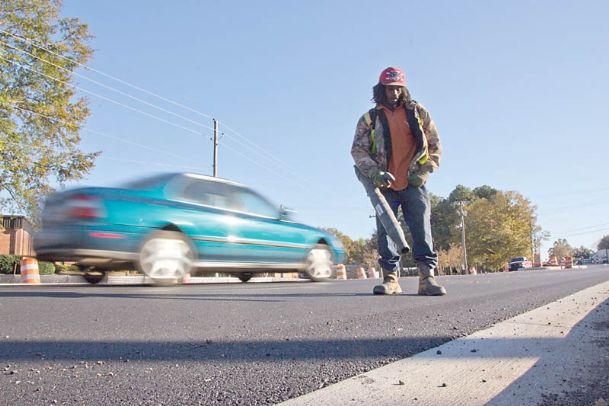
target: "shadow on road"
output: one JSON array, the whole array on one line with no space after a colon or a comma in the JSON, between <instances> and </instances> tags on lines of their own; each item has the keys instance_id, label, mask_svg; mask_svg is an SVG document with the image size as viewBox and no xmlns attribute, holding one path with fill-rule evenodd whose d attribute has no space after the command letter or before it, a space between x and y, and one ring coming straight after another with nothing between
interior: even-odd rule
<instances>
[{"instance_id":1,"label":"shadow on road","mask_svg":"<svg viewBox=\"0 0 609 406\"><path fill-rule=\"evenodd\" d=\"M375 296L371 293L355 292L320 292L282 293L275 291L269 293L265 295L258 293L245 293L248 291L239 291L231 293L210 293L170 292L166 290L158 293L136 292L122 293L114 291L110 291L104 292L96 291L95 287L91 287L89 292L72 292L64 290L57 291L50 289L46 289L22 291L6 291L0 292L0 297L9 298L47 298L70 299L81 299L86 298L91 299L100 298L123 299L152 299L175 300L214 301L241 301L264 302L280 302L284 299L295 298L327 298L346 297L360 297ZM407 296L420 297L416 294L403 293L402 297ZM154 288L152 289L159 290L164 288Z\"/></svg>"},{"instance_id":2,"label":"shadow on road","mask_svg":"<svg viewBox=\"0 0 609 406\"><path fill-rule=\"evenodd\" d=\"M143 342L91 341L46 341L42 340L22 341L4 340L0 342L0 359L7 361L115 360L176 361L244 361L311 360L328 360L391 357L403 358L450 341L454 337L445 336L441 337L419 337L380 339L338 339L267 341L218 341L172 342L153 341ZM526 347L530 339L515 339L522 342L522 348ZM559 339L552 339L547 342L547 346L554 346ZM514 357L514 353L494 354L503 357ZM529 354L528 357L541 356L544 354ZM471 353L472 357L480 358L480 354ZM498 339L497 344L506 339ZM494 340L485 340L491 344Z\"/></svg>"}]
</instances>

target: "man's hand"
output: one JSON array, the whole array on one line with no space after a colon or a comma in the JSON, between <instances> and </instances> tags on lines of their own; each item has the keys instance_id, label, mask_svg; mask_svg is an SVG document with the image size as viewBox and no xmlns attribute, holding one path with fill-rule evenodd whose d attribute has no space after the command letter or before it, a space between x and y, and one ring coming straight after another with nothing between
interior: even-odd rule
<instances>
[{"instance_id":1,"label":"man's hand","mask_svg":"<svg viewBox=\"0 0 609 406\"><path fill-rule=\"evenodd\" d=\"M387 188L390 186L391 182L395 181L395 177L391 174L392 173L381 171L380 170L375 172L371 179L375 186L379 188Z\"/></svg>"},{"instance_id":2,"label":"man's hand","mask_svg":"<svg viewBox=\"0 0 609 406\"><path fill-rule=\"evenodd\" d=\"M430 160L429 159L426 163L420 166L419 171L422 172L429 173L434 172L436 167L435 167L434 163Z\"/></svg>"}]
</instances>

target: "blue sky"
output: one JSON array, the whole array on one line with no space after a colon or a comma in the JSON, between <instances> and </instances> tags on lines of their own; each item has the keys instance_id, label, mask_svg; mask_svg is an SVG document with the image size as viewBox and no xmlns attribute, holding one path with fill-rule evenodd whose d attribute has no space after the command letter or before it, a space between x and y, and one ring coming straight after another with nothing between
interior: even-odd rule
<instances>
[{"instance_id":1,"label":"blue sky","mask_svg":"<svg viewBox=\"0 0 609 406\"><path fill-rule=\"evenodd\" d=\"M440 131L444 149L441 169L430 177L429 191L445 198L459 183L472 188L483 185L520 192L538 206L539 224L552 235L542 252L557 238L565 238L574 246L594 247L603 235L609 234L609 146L607 126L609 83L609 3L602 1L342 1L174 1L64 1L62 15L77 17L89 24L95 53L89 67L166 98L160 99L92 71L80 70L81 74L156 105L164 112L77 77L76 85L132 108L123 107L88 93L92 114L83 133L83 148L88 151L101 150L103 154L87 178L71 185L110 185L161 171L189 171L212 174L211 116L220 120L219 176L248 184L275 201L297 209L299 220L317 226L334 227L354 238L368 238L374 229L371 207L353 173L350 149L357 118L371 106L371 90L381 70L390 65L403 67L413 97L428 107ZM166 100L190 107L185 109Z\"/></svg>"}]
</instances>

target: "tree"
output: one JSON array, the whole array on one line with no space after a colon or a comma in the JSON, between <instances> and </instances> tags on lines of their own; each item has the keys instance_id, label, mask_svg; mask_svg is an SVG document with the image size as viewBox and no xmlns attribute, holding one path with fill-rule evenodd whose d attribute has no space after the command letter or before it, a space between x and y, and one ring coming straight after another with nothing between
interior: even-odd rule
<instances>
[{"instance_id":1,"label":"tree","mask_svg":"<svg viewBox=\"0 0 609 406\"><path fill-rule=\"evenodd\" d=\"M487 185L482 185L484 186L477 187L472 190L473 194L478 198L484 198L490 200L494 199L496 195L498 192L498 190Z\"/></svg>"},{"instance_id":2,"label":"tree","mask_svg":"<svg viewBox=\"0 0 609 406\"><path fill-rule=\"evenodd\" d=\"M367 266L365 267L377 266L378 264L377 239L376 232L372 235L370 239L363 239L353 240L348 236L334 228L321 228L325 231L340 239L345 251L345 255L344 264L359 264Z\"/></svg>"},{"instance_id":3,"label":"tree","mask_svg":"<svg viewBox=\"0 0 609 406\"><path fill-rule=\"evenodd\" d=\"M0 31L0 208L15 210L27 215L35 222L40 200L53 190L52 184L62 184L66 181L79 179L91 169L99 153L85 153L78 148L80 141L79 132L89 114L86 100L76 96L71 80L74 70L90 58L92 51L85 42L91 38L87 26L75 18L63 18L59 16L60 0L3 0L0 4L0 23L4 29Z\"/></svg>"},{"instance_id":4,"label":"tree","mask_svg":"<svg viewBox=\"0 0 609 406\"><path fill-rule=\"evenodd\" d=\"M462 201L467 202L475 200L475 196L470 188L468 188L462 185L457 185L453 191L449 194L448 200L452 203Z\"/></svg>"},{"instance_id":5,"label":"tree","mask_svg":"<svg viewBox=\"0 0 609 406\"><path fill-rule=\"evenodd\" d=\"M593 250L590 249L583 246L580 246L580 247L573 250L573 256L576 258L587 259L591 258L594 254Z\"/></svg>"},{"instance_id":6,"label":"tree","mask_svg":"<svg viewBox=\"0 0 609 406\"><path fill-rule=\"evenodd\" d=\"M534 213L535 209L527 199L517 192L496 192L494 199L478 198L466 206L468 215L466 219L466 241L468 260L468 264L490 270L498 270L510 257L519 256L525 256L531 252L531 234L535 219Z\"/></svg>"},{"instance_id":7,"label":"tree","mask_svg":"<svg viewBox=\"0 0 609 406\"><path fill-rule=\"evenodd\" d=\"M609 249L609 235L605 235L599 242L597 246L597 250L602 250Z\"/></svg>"},{"instance_id":8,"label":"tree","mask_svg":"<svg viewBox=\"0 0 609 406\"><path fill-rule=\"evenodd\" d=\"M549 250L549 256L555 256L559 259L563 257L572 256L573 249L568 243L566 239L559 239L554 242L553 246Z\"/></svg>"},{"instance_id":9,"label":"tree","mask_svg":"<svg viewBox=\"0 0 609 406\"><path fill-rule=\"evenodd\" d=\"M430 193L431 207L431 223L434 246L436 249L446 251L450 249L452 245L460 241L460 233L458 226L461 222L455 206L452 202L447 199L441 198Z\"/></svg>"},{"instance_id":10,"label":"tree","mask_svg":"<svg viewBox=\"0 0 609 406\"><path fill-rule=\"evenodd\" d=\"M446 274L452 274L453 270L457 273L461 273L462 265L463 264L462 249L460 245L455 244L446 249L438 250L438 270Z\"/></svg>"}]
</instances>

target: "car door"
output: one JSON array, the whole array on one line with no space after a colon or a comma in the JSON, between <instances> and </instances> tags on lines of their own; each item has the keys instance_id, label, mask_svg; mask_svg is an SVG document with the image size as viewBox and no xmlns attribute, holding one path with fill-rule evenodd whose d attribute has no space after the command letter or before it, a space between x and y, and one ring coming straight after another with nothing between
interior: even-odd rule
<instances>
[{"instance_id":1,"label":"car door","mask_svg":"<svg viewBox=\"0 0 609 406\"><path fill-rule=\"evenodd\" d=\"M229 241L229 237L235 221L235 213L229 209L230 205L226 184L222 182L193 176L182 176L169 187L173 198L181 202L181 206L176 224L182 229L186 231L196 247L200 260L208 264L231 261L234 255L233 248Z\"/></svg>"},{"instance_id":2,"label":"car door","mask_svg":"<svg viewBox=\"0 0 609 406\"><path fill-rule=\"evenodd\" d=\"M236 217L230 233L230 240L234 248L235 259L250 263L275 264L293 264L300 263L305 256L309 247L305 242L305 236L303 231L294 226L291 222L280 219L280 209L264 197L251 189L235 186L230 193L232 206Z\"/></svg>"}]
</instances>

